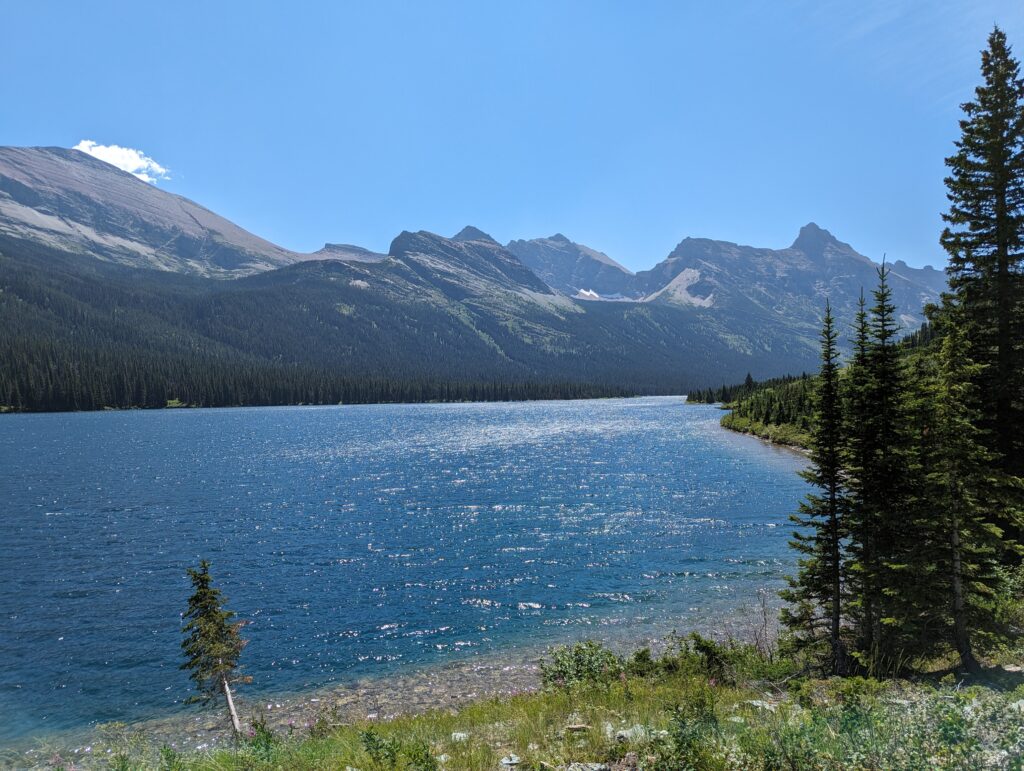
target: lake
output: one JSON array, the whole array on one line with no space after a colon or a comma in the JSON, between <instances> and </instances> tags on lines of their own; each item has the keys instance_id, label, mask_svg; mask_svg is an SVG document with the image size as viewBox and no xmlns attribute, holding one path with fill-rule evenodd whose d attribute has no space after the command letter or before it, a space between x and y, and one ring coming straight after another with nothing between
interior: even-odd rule
<instances>
[{"instance_id":1,"label":"lake","mask_svg":"<svg viewBox=\"0 0 1024 771\"><path fill-rule=\"evenodd\" d=\"M801 456L719 428L719 409L663 397L562 402L177 410L0 416L0 620L0 745L110 720L138 720L170 713L190 694L187 673L180 671L180 622L191 589L184 570L205 557L231 608L249 623L243 663L254 680L246 694L295 692L368 676L581 638L638 639L701 626L752 603L761 587L777 588L793 564L787 519L804 492Z\"/></svg>"}]
</instances>

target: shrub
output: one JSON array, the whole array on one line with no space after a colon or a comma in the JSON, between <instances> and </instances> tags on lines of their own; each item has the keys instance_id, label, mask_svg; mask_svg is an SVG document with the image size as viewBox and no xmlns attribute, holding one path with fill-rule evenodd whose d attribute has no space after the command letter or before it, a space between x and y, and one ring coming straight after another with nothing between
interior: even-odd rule
<instances>
[{"instance_id":1,"label":"shrub","mask_svg":"<svg viewBox=\"0 0 1024 771\"><path fill-rule=\"evenodd\" d=\"M622 660L613 652L596 642L588 640L568 646L558 646L550 650L550 659L542 660L540 665L542 682L547 687L568 688L581 685L598 684L608 685L617 680L625 670Z\"/></svg>"},{"instance_id":2,"label":"shrub","mask_svg":"<svg viewBox=\"0 0 1024 771\"><path fill-rule=\"evenodd\" d=\"M626 673L634 676L644 677L648 677L659 673L662 669L660 660L653 659L650 649L645 647L635 651L633 655L625 664L625 669Z\"/></svg>"},{"instance_id":3,"label":"shrub","mask_svg":"<svg viewBox=\"0 0 1024 771\"><path fill-rule=\"evenodd\" d=\"M374 763L389 768L397 768L398 759L401 747L399 742L395 739L382 737L371 728L360 732L360 739L364 749Z\"/></svg>"},{"instance_id":4,"label":"shrub","mask_svg":"<svg viewBox=\"0 0 1024 771\"><path fill-rule=\"evenodd\" d=\"M275 748L281 740L267 724L265 717L261 715L253 720L247 738L247 744L254 754L261 759L266 760L270 758Z\"/></svg>"},{"instance_id":5,"label":"shrub","mask_svg":"<svg viewBox=\"0 0 1024 771\"><path fill-rule=\"evenodd\" d=\"M421 740L405 743L394 737L384 738L372 728L360 732L360 740L363 748L376 767L388 769L403 769L403 771L439 771L440 766L427 743Z\"/></svg>"},{"instance_id":6,"label":"shrub","mask_svg":"<svg viewBox=\"0 0 1024 771\"><path fill-rule=\"evenodd\" d=\"M409 762L409 766L412 771L439 771L440 767L438 760L435 758L428 744L422 741L418 741L413 743L408 747L404 749L404 754L407 758Z\"/></svg>"}]
</instances>

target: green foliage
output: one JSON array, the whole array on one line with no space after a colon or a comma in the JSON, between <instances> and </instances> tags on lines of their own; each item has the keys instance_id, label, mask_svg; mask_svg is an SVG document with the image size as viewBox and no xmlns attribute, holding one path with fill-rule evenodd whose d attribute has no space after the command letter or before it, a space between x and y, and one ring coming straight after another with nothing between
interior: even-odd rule
<instances>
[{"instance_id":1,"label":"green foliage","mask_svg":"<svg viewBox=\"0 0 1024 771\"><path fill-rule=\"evenodd\" d=\"M183 754L171 747L165 744L160 747L158 751L158 765L159 771L184 771L187 767L186 759Z\"/></svg>"},{"instance_id":2,"label":"green foliage","mask_svg":"<svg viewBox=\"0 0 1024 771\"><path fill-rule=\"evenodd\" d=\"M272 757L275 748L279 745L281 740L269 726L262 715L252 720L248 734L245 738L245 742L253 754L258 758L266 760Z\"/></svg>"},{"instance_id":3,"label":"green foliage","mask_svg":"<svg viewBox=\"0 0 1024 771\"><path fill-rule=\"evenodd\" d=\"M429 745L422 741L415 741L408 745L404 750L409 762L409 768L413 771L439 771L440 765L437 759L433 754Z\"/></svg>"},{"instance_id":4,"label":"green foliage","mask_svg":"<svg viewBox=\"0 0 1024 771\"><path fill-rule=\"evenodd\" d=\"M744 409L740 402L732 411L723 416L720 422L722 426L731 430L756 436L772 443L791 447L804 448L808 447L811 441L810 434L789 423L775 424L758 422L742 415L740 411Z\"/></svg>"},{"instance_id":5,"label":"green foliage","mask_svg":"<svg viewBox=\"0 0 1024 771\"><path fill-rule=\"evenodd\" d=\"M400 742L395 739L382 737L372 729L368 729L361 732L360 737L363 747L367 754L374 763L385 768L397 768L401 747Z\"/></svg>"},{"instance_id":6,"label":"green foliage","mask_svg":"<svg viewBox=\"0 0 1024 771\"><path fill-rule=\"evenodd\" d=\"M439 771L440 765L427 742L421 740L403 741L396 737L385 737L371 727L360 732L359 737L363 749L376 768L385 769L402 769L406 771Z\"/></svg>"},{"instance_id":7,"label":"green foliage","mask_svg":"<svg viewBox=\"0 0 1024 771\"><path fill-rule=\"evenodd\" d=\"M702 314L665 304L581 303L575 312L557 312L531 303L512 309L522 317L510 318L507 297L491 308L484 301L464 302L434 292L398 263L382 269L380 285L369 291L351 285L353 267L340 262L310 262L235 280L202 279L167 272L123 267L0 235L0 375L0 411L51 411L117 408L163 408L168 405L215 406L505 400L616 397L643 394L677 394L707 382L708 372L730 373L739 378L749 366L780 366L777 354L734 350ZM803 352L788 359L796 369L804 366ZM356 308L353 314L338 313L339 304Z\"/></svg>"},{"instance_id":8,"label":"green foliage","mask_svg":"<svg viewBox=\"0 0 1024 771\"><path fill-rule=\"evenodd\" d=\"M950 207L942 216L947 225L940 240L949 257L948 275L952 291L938 317L954 309L980 368L973 377L988 408L980 426L988 432L987 443L1009 474L1024 475L1024 350L1019 343L1024 335L1024 176L1024 79L1003 31L996 27L989 36L987 48L982 52L982 83L975 90L975 99L964 103L956 152L945 161L950 173L945 181Z\"/></svg>"},{"instance_id":9,"label":"green foliage","mask_svg":"<svg viewBox=\"0 0 1024 771\"><path fill-rule=\"evenodd\" d=\"M780 389L793 383L808 379L806 374L797 377L791 376L785 376L757 382L748 374L744 382L736 385L723 385L718 388L709 388L690 391L687 396L687 401L691 403L702 403L711 404L715 403L734 404L763 391Z\"/></svg>"},{"instance_id":10,"label":"green foliage","mask_svg":"<svg viewBox=\"0 0 1024 771\"><path fill-rule=\"evenodd\" d=\"M120 767L135 769L174 768L261 771L273 769L362 769L366 771L435 771L439 769L495 769L504 755L518 754L525 769L565 768L574 762L613 762L635 753L643 769L737 769L756 771L787 769L1010 769L1024 766L1024 726L1018 704L1024 688L1003 692L984 687L934 686L856 677L815 680L795 678L799 663L737 640L713 641L696 634L673 639L660 657L642 649L623 659L625 673L596 676L571 688L549 688L381 722L345 724L330 717L316 735L275 735L259 719L250 738L215 750L177 755L150 750L124 726L107 731L108 740L97 748L116 750Z\"/></svg>"},{"instance_id":11,"label":"green foliage","mask_svg":"<svg viewBox=\"0 0 1024 771\"><path fill-rule=\"evenodd\" d=\"M542 682L547 687L569 688L582 685L599 684L607 684L616 680L624 671L623 661L613 652L596 642L588 640L568 646L559 646L552 649L549 653L550 658L545 658L540 665Z\"/></svg>"},{"instance_id":12,"label":"green foliage","mask_svg":"<svg viewBox=\"0 0 1024 771\"><path fill-rule=\"evenodd\" d=\"M830 306L826 301L821 338L821 368L813 389L814 417L810 447L810 467L801 475L814 489L800 506L799 514L790 517L799 528L789 543L800 555L797 575L789 579L789 588L781 594L790 605L782 611L782 619L792 632L794 645L800 650L812 650L824 659L828 674L847 674L848 659L842 633L846 595L847 567L845 556L849 510L846 472L844 466L844 417L840 389L837 338Z\"/></svg>"},{"instance_id":13,"label":"green foliage","mask_svg":"<svg viewBox=\"0 0 1024 771\"><path fill-rule=\"evenodd\" d=\"M199 569L187 569L194 591L190 598L182 630L185 636L181 646L187 660L180 668L188 670L197 692L186 701L207 703L222 693L225 683L244 682L245 678L238 676L240 654L247 643L239 635L243 622L233 622L235 614L224 607L225 599L219 589L213 588L208 561L202 559Z\"/></svg>"},{"instance_id":14,"label":"green foliage","mask_svg":"<svg viewBox=\"0 0 1024 771\"><path fill-rule=\"evenodd\" d=\"M703 769L727 768L721 761L721 736L716 710L716 692L711 686L702 685L687 694L688 698L674 710L668 731L669 740L658 754L658 763L662 766Z\"/></svg>"},{"instance_id":15,"label":"green foliage","mask_svg":"<svg viewBox=\"0 0 1024 771\"><path fill-rule=\"evenodd\" d=\"M794 437L807 434L811 426L813 409L812 398L813 379L805 374L797 378L783 378L749 386L743 385L728 390L729 399L724 400L731 409L732 419L743 418L747 425L760 424L764 426L786 426ZM726 427L737 428L739 424L735 423Z\"/></svg>"},{"instance_id":16,"label":"green foliage","mask_svg":"<svg viewBox=\"0 0 1024 771\"><path fill-rule=\"evenodd\" d=\"M848 478L850 505L847 520L849 563L850 620L856 632L852 652L862 666L875 673L895 672L926 638L918 636L917 615L922 598L915 590L912 572L907 569L921 540L915 527L914 498L917 476L907 393L907 380L897 336L898 325L888 282L888 270L883 264L869 313L859 312L855 328L855 351L844 394L846 453L844 472Z\"/></svg>"}]
</instances>

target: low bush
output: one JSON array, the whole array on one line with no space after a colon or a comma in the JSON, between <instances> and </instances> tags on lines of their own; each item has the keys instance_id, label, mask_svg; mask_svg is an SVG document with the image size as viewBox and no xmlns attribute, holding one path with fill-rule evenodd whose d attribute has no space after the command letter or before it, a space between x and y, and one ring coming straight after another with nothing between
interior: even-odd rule
<instances>
[{"instance_id":1,"label":"low bush","mask_svg":"<svg viewBox=\"0 0 1024 771\"><path fill-rule=\"evenodd\" d=\"M588 640L567 646L558 646L550 650L550 659L543 659L540 665L542 683L547 687L569 688L582 685L607 684L618 680L625 670L623 662L615 653L597 642Z\"/></svg>"}]
</instances>

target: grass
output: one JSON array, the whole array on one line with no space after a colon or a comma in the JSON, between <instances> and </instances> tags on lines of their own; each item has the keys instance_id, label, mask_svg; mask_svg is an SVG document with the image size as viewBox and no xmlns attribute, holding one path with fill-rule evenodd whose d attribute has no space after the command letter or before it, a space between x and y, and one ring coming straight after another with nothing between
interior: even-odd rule
<instances>
[{"instance_id":1,"label":"grass","mask_svg":"<svg viewBox=\"0 0 1024 771\"><path fill-rule=\"evenodd\" d=\"M230 769L358 769L362 771L498 770L504 757L518 756L517 770L566 769L573 763L605 764L609 769L766 769L1024 769L1024 689L1019 679L969 687L950 678L935 682L879 681L857 678L824 680L802 677L794 662L756 646L733 642L719 643L694 635L676 640L667 653L656 659L645 650L623 659L592 643L554 649L541 670L545 687L538 692L476 702L456 711L436 711L384 721L343 724L328 710L300 729L277 735L258 720L235 746L186 755L147 745L144 737L123 726L108 727L94 751L94 765L111 768L226 771Z\"/></svg>"},{"instance_id":2,"label":"grass","mask_svg":"<svg viewBox=\"0 0 1024 771\"><path fill-rule=\"evenodd\" d=\"M810 446L810 434L790 424L767 424L730 412L723 416L720 425L731 430L756 436L773 443L804 449Z\"/></svg>"}]
</instances>

